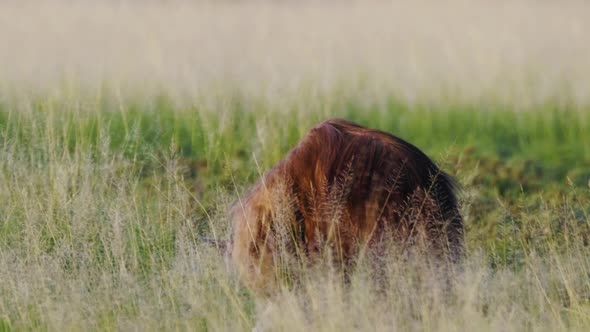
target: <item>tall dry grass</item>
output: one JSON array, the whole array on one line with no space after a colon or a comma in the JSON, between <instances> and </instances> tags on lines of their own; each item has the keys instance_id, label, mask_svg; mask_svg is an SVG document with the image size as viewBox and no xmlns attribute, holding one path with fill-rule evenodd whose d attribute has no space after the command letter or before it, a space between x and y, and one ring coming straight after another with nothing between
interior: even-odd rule
<instances>
[{"instance_id":1,"label":"tall dry grass","mask_svg":"<svg viewBox=\"0 0 590 332\"><path fill-rule=\"evenodd\" d=\"M468 225L474 233L467 233L468 258L451 276L452 284L420 261L409 261L393 256L384 259L380 268L384 282L375 282L370 266L362 266L353 273L349 284L343 283L340 273L326 265L307 270L297 288L286 285L270 298L253 295L238 282L235 273L215 250L200 241L195 225L198 203L191 188L193 180L184 178L183 166L174 152L168 152L159 160L163 169L145 178L141 164L109 150L106 135L101 138L102 147L95 156L84 149L69 151L52 138L51 132L41 129L39 134L30 133L36 147L28 151L8 140L3 140L0 179L3 184L0 188L0 327L4 330L248 330L252 329L296 331L395 330L453 330L522 331L586 330L590 323L590 262L585 238L588 217L580 214L579 208L588 202L582 193L558 200L559 207L526 208L518 212L504 211L512 220L528 220L527 224L513 229L519 263L493 266L487 256L502 253L486 252L479 243L475 224ZM208 207L207 220L215 226L220 236L227 235L226 209L231 200L227 192L220 191L214 205ZM467 220L478 206L467 200L463 212ZM538 239L527 238L528 234L538 234ZM477 186L468 186L471 193Z\"/></svg>"}]
</instances>

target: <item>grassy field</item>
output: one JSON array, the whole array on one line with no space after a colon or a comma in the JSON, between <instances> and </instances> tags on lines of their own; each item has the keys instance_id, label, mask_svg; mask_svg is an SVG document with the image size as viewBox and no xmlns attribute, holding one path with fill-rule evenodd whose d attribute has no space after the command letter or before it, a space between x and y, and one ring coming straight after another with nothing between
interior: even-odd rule
<instances>
[{"instance_id":1,"label":"grassy field","mask_svg":"<svg viewBox=\"0 0 590 332\"><path fill-rule=\"evenodd\" d=\"M0 331L151 330L248 331L255 327L268 331L419 330L523 331L588 330L590 326L590 92L590 47L579 42L590 30L586 5L571 1L555 12L554 5L523 1L496 7L482 1L478 8L460 2L450 9L427 3L389 8L386 4L366 5L233 5L196 7L184 2L176 7L154 2L146 5L70 5L60 1L47 1L36 12L31 4L0 4L4 27L0 32L6 50L0 56ZM228 207L316 123L335 116L393 133L415 144L458 180L466 233L467 259L454 273L451 289L424 266L392 257L385 263L386 283L375 285L370 268L361 266L345 287L336 272L321 267L306 274L301 288L286 287L271 298L259 297L240 284L230 266L202 237L229 237ZM382 30L386 41L399 47L382 46L383 40L372 36ZM398 27L385 20L391 14L400 19ZM367 23L360 29L349 27L349 21ZM257 19L256 30L247 24L253 14ZM458 34L469 26L471 34L459 38ZM491 11L495 19L476 17ZM212 14L234 23L223 25ZM419 23L405 18L425 15ZM432 44L442 48L432 58ZM34 23L20 24L30 14ZM541 26L532 16L547 22ZM200 23L189 23L194 15Z\"/></svg>"},{"instance_id":2,"label":"grassy field","mask_svg":"<svg viewBox=\"0 0 590 332\"><path fill-rule=\"evenodd\" d=\"M200 236L227 237L229 224L224 211L243 189L288 151L310 126L329 115L344 117L391 132L414 142L460 180L469 256L454 293L442 295L435 281L423 280L413 269L392 263L391 289L384 295L375 292L361 270L351 291L329 278L309 285L308 294L288 289L266 311L265 323L272 329L304 329L308 324L315 329L471 329L583 329L590 324L590 261L588 257L590 189L590 155L586 142L590 142L590 120L587 110L545 106L543 112L516 113L502 107L453 105L410 107L390 100L382 107L360 106L351 101L313 112L295 107L284 113L261 104L249 110L238 99L221 112L198 107L178 108L162 97L148 106L113 105L103 100L81 107L66 101L35 100L20 110L6 105L0 112L1 144L1 202L0 257L2 329L111 329L146 328L249 329L255 324L257 308L269 306L240 285L215 251L200 242ZM317 303L310 321L305 321L303 297L309 296Z\"/></svg>"}]
</instances>

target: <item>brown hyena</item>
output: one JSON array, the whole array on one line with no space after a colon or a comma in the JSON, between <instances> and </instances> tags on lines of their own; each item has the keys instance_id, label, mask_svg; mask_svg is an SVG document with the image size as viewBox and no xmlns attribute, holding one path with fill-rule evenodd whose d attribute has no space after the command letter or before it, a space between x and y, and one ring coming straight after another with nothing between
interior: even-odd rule
<instances>
[{"instance_id":1,"label":"brown hyena","mask_svg":"<svg viewBox=\"0 0 590 332\"><path fill-rule=\"evenodd\" d=\"M441 170L419 149L399 138L384 132L366 128L348 121L335 119L324 122L312 129L288 155L273 168L241 199L232 208L233 231L230 251L231 259L243 280L254 288L269 288L284 270L290 266L305 265L326 254L345 269L350 268L358 257L368 254L385 255L382 243L393 243L403 247L416 247L419 243L429 256L452 262L459 260L463 253L463 223L459 211L452 178Z\"/></svg>"}]
</instances>

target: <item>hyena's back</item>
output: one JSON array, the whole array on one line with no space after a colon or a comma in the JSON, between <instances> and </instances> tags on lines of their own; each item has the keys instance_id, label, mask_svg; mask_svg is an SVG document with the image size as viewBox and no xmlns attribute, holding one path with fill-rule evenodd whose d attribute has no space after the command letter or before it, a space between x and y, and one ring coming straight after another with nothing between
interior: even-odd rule
<instances>
[{"instance_id":1,"label":"hyena's back","mask_svg":"<svg viewBox=\"0 0 590 332\"><path fill-rule=\"evenodd\" d=\"M344 120L329 120L312 129L288 155L263 177L255 187L233 209L233 234L232 259L245 279L258 283L271 282L279 264L294 264L300 257L313 258L329 247L337 259L348 267L362 249L376 247L385 241L404 245L421 243L432 256L455 261L461 257L463 250L463 225L454 191L454 182L448 175L440 170L427 156L414 146L390 134L360 126Z\"/></svg>"}]
</instances>

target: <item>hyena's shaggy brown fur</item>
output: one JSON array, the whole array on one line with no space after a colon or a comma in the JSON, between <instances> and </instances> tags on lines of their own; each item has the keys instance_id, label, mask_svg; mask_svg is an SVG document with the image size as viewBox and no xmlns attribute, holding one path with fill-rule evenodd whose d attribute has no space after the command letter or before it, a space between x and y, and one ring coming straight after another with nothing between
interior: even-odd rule
<instances>
[{"instance_id":1,"label":"hyena's shaggy brown fur","mask_svg":"<svg viewBox=\"0 0 590 332\"><path fill-rule=\"evenodd\" d=\"M312 129L292 151L262 178L248 194L237 202L232 209L233 229L231 245L231 259L245 282L255 288L269 287L284 268L310 262L328 252L335 262L346 268L350 266L360 254L372 253L378 256L386 252L382 250L384 242L392 242L404 246L421 243L429 255L455 262L463 255L463 224L455 194L453 180L417 148L401 139L384 132L366 128L348 121L335 119L324 122Z\"/></svg>"}]
</instances>

